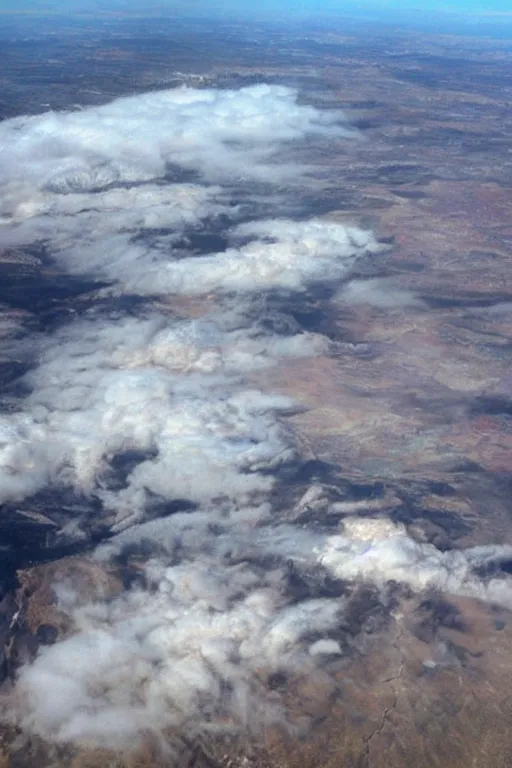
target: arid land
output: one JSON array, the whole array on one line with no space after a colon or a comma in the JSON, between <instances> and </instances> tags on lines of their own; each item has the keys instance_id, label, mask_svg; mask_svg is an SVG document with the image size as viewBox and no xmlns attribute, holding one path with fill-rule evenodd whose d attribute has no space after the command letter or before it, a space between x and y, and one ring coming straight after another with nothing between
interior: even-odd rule
<instances>
[{"instance_id":1,"label":"arid land","mask_svg":"<svg viewBox=\"0 0 512 768\"><path fill-rule=\"evenodd\" d=\"M390 247L361 266L350 282L333 292L327 285L290 299L283 311L304 329L326 335L331 341L328 356L289 361L274 369L253 374L254 384L291 395L308 408L288 418L303 462L275 488L275 501L285 518L338 527L341 520L322 519L328 501L346 505L344 514L385 515L406 525L410 535L444 550L481 544L512 543L512 41L423 34L340 23L338 28L283 29L256 25L249 32L233 23L211 29L204 22L186 25L111 19L97 23L27 20L28 34L14 20L0 51L1 117L102 103L120 95L179 85L235 87L262 81L296 86L304 102L344 110L360 137L308 149L313 165L307 195L302 188L289 198L291 213L304 211L371 228ZM177 762L190 767L251 766L341 768L453 767L504 768L512 764L512 615L504 609L472 599L428 592L419 595L398 584L390 586L386 606L364 584L346 586L354 608L339 636L345 655L329 662L321 674L264 682L286 702L296 732L269 727L256 744L224 740L181 744ZM77 501L46 493L20 504L6 505L0 523L5 559L0 628L3 647L2 674L6 690L20 664L70 629L53 604L51 584L63 573L89 594L116 594L137 569L136 559L103 571L87 555L105 531L92 516L86 543L61 546L57 533ZM60 274L43 253L5 250L1 256L0 315L8 337L10 316L22 317L27 331L49 328L89 305L99 286ZM136 756L50 745L5 727L1 763L9 768L171 765L152 742ZM2 408L15 408L25 363L11 356L0 361ZM178 316L201 314L207 301L169 303L168 311ZM322 592L313 575L310 582L290 582L290 590Z\"/></svg>"}]
</instances>

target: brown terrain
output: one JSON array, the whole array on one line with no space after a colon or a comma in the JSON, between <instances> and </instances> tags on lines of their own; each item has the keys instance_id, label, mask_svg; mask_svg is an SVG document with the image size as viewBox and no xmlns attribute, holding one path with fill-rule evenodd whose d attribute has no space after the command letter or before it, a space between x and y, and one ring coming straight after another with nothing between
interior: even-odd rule
<instances>
[{"instance_id":1,"label":"brown terrain","mask_svg":"<svg viewBox=\"0 0 512 768\"><path fill-rule=\"evenodd\" d=\"M261 80L297 84L306 101L344 109L363 139L320 151L310 147L317 166L308 191L321 214L372 228L390 247L362 267L355 281L330 294L307 294L302 310L303 327L331 338L331 355L320 358L292 360L275 369L253 374L254 382L291 395L308 407L289 419L304 459L334 467L324 484L378 489L356 509L370 513L380 509L406 524L412 536L440 547L512 542L512 372L512 44L506 41L394 31L360 30L352 23L344 31L255 29L250 42L234 24L223 28L200 63L179 50L173 63L156 50L134 58L126 40L120 46L113 23L103 33L104 42L75 43L77 70L88 57L94 58L102 101L127 88L119 62L136 70L136 90L185 82L235 86ZM348 652L315 674L309 670L277 687L296 729L267 728L255 744L219 740L179 743L175 758L163 758L152 741L136 755L48 745L8 727L3 730L0 764L14 768L69 766L79 768L180 765L201 768L239 767L304 768L504 768L512 765L512 614L470 598L415 593L395 584L386 609L361 586L353 586L353 619L344 629ZM5 588L0 608L5 680L43 644L70 630L53 605L51 583L64 573L86 591L116 594L120 587L120 574L91 565L85 553L50 553L13 560L18 577ZM57 286L60 277L35 257L5 251L0 264L8 280L1 292L3 329L12 314L24 316L28 327L51 321L52 311L64 311L89 295L59 297L35 309L11 298L35 279ZM58 74L38 91L41 103L53 101L70 46L64 33L47 58ZM22 111L12 95L24 89L19 75L28 54L13 51L13 69L2 71L13 112ZM1 363L0 374L10 388L20 372L12 355ZM33 517L44 512L28 506L9 513L30 532ZM173 306L178 314L201 314L200 300ZM78 90L72 101L90 103L97 97ZM291 508L307 487L307 482L289 494ZM112 67L118 80L100 90ZM189 38L208 39L207 31L199 27ZM51 528L51 515L32 523ZM27 110L39 111L34 92ZM347 511L357 508L348 494Z\"/></svg>"}]
</instances>

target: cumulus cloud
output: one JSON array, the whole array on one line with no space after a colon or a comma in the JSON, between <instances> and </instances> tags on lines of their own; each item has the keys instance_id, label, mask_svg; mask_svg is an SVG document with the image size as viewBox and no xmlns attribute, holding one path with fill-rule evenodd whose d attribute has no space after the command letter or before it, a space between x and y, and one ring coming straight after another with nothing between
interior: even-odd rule
<instances>
[{"instance_id":1,"label":"cumulus cloud","mask_svg":"<svg viewBox=\"0 0 512 768\"><path fill-rule=\"evenodd\" d=\"M319 219L306 221L274 220L237 226L234 236L251 238L249 243L238 248L231 248L222 253L195 259L186 259L173 264L165 264L158 272L159 282L171 292L193 295L215 290L230 291L252 291L260 289L281 288L300 290L315 281L340 279L348 273L359 256L378 252L381 248L371 232ZM155 293L157 275L155 270L140 279L139 285L142 292Z\"/></svg>"},{"instance_id":2,"label":"cumulus cloud","mask_svg":"<svg viewBox=\"0 0 512 768\"><path fill-rule=\"evenodd\" d=\"M111 566L131 547L144 550L140 585L108 601L80 600L72 585L56 585L61 607L74 620L74 634L46 649L21 670L15 692L19 723L49 739L123 746L149 730L186 729L191 732L218 727L257 727L266 717L280 717L278 703L265 688L265 679L272 671L311 673L342 649L337 637L346 597L310 598L290 604L285 589L290 563L384 588L389 579L509 603L509 579L485 581L475 574L479 566L507 554L502 550L444 553L411 540L404 529L384 520L348 520L337 537L280 522L270 495L279 469L294 459L297 450L285 417L298 406L288 397L252 389L247 382L250 371L278 365L283 358L327 354L328 340L287 324L278 334L253 309L268 291L301 291L318 282L345 280L358 259L381 249L372 233L325 218L299 220L261 217L240 224L248 210L254 210L263 185L300 183L301 162L278 162L285 143L289 159L310 132L335 140L349 134L339 115L299 104L295 91L278 86L259 86L234 91L180 89L121 99L102 107L5 121L0 124L1 232L5 244L43 244L51 259L69 272L108 281L113 295L165 296L159 310L146 299L137 318L96 307L50 334L24 343L27 355L37 349L37 359L23 381L27 392L17 411L0 416L0 501L19 501L46 487L69 488L92 501L114 538L95 552L96 563ZM210 296L200 317L180 318L172 314L172 296ZM220 229L228 247L186 252L188 238ZM67 535L84 536L78 515L67 528ZM176 500L189 502L187 512L170 508ZM267 714L256 718L257 702L265 702ZM128 455L131 459L121 471L118 462Z\"/></svg>"},{"instance_id":3,"label":"cumulus cloud","mask_svg":"<svg viewBox=\"0 0 512 768\"><path fill-rule=\"evenodd\" d=\"M340 125L341 113L325 112L298 103L296 91L282 86L257 85L236 91L182 88L119 99L100 107L62 113L51 112L40 116L15 118L0 125L0 141L4 149L0 166L4 217L28 217L53 195L92 192L115 186L130 185L166 178L174 167L197 174L202 181L247 179L274 181L296 174L297 167L274 162L276 153L282 144L299 140L309 133L338 137L351 133Z\"/></svg>"},{"instance_id":4,"label":"cumulus cloud","mask_svg":"<svg viewBox=\"0 0 512 768\"><path fill-rule=\"evenodd\" d=\"M241 157L242 164L246 162L246 151L254 148L255 142L266 151L270 140L288 141L301 138L305 129L338 132L339 115L320 112L312 107L297 105L295 92L283 86L256 85L236 91L207 89L179 88L119 99L102 106L79 111L59 113L52 112L36 117L22 117L11 120L12 130L22 132L31 149L52 149L52 156L41 153L41 163L51 178L55 177L52 161L65 155L86 154L87 177L94 178L95 170L106 165L116 168L126 168L123 180L134 181L130 170L145 166L147 176L152 168L153 176L160 175L168 160L176 160L180 166L203 167L206 159L207 167L217 159L202 155L212 142L223 144L236 143L225 150ZM151 130L150 142L144 133ZM41 168L36 168L33 173L41 174Z\"/></svg>"},{"instance_id":5,"label":"cumulus cloud","mask_svg":"<svg viewBox=\"0 0 512 768\"><path fill-rule=\"evenodd\" d=\"M229 721L254 725L254 703L263 695L261 671L313 663L335 646L317 643L338 623L343 600L310 600L291 607L283 597L286 558L311 552L310 534L277 526L268 500L277 468L295 457L294 441L282 418L297 406L288 398L250 389L243 379L249 371L278 364L283 357L326 354L328 340L289 326L278 334L264 325L253 310L252 297L277 288L301 290L318 280L344 278L360 255L379 250L373 234L326 220L261 220L240 226L243 211L259 209L260 184L298 182L301 164L277 162L277 152L314 132L334 139L350 133L340 125L341 115L299 105L292 89L262 86L234 92L182 89L119 100L98 109L5 121L0 127L0 139L8 151L2 155L2 239L7 245L43 244L53 260L69 272L109 281L113 293L199 295L215 291L216 307L203 317L182 320L147 307L139 317L108 316L98 310L26 345L37 349L37 364L23 380L29 392L18 413L2 415L0 430L0 484L2 501L22 499L51 484L100 501L105 522L123 535L98 551L96 558L108 561L127 546L150 540L159 553L145 564L148 588L127 592L115 600L76 607L77 593L66 585L57 585L63 608L74 618L76 634L44 651L21 674L17 688L23 725L56 740L82 739L118 747L144 730L169 727L205 728L223 711ZM229 247L220 253L186 254L189 235L221 227ZM176 499L191 501L197 508L138 525L156 505ZM114 460L127 454L135 458L120 479ZM270 571L255 563L271 551L278 560ZM78 518L66 532L82 536Z\"/></svg>"},{"instance_id":6,"label":"cumulus cloud","mask_svg":"<svg viewBox=\"0 0 512 768\"><path fill-rule=\"evenodd\" d=\"M251 328L226 329L234 318L221 314L188 321L174 321L152 312L150 317L106 321L102 318L73 322L48 339L39 339L39 365L24 378L30 390L21 413L3 415L0 424L0 499L17 501L50 483L71 487L83 494L95 494L116 516L116 524L142 516L150 493L164 499L182 498L201 503L220 496L242 501L251 493L267 490L272 481L255 470L277 466L294 455L277 416L296 407L288 397L267 395L241 386L240 374L277 363L282 357L315 355L327 349L326 339L314 334L276 336ZM124 489L108 490L109 462L117 455L130 451L149 455L128 474Z\"/></svg>"},{"instance_id":7,"label":"cumulus cloud","mask_svg":"<svg viewBox=\"0 0 512 768\"><path fill-rule=\"evenodd\" d=\"M303 601L300 605L283 607L278 590L280 573L218 563L205 557L160 569L156 593L132 592L110 604L90 605L74 614L81 631L58 645L45 649L33 665L22 671L18 686L19 697L29 697L32 704L22 723L44 736L59 740L77 739L116 747L135 741L142 730L191 726L192 732L216 728L214 716L224 715L226 728L241 727L256 728L277 715L270 710L260 723L254 716L254 705L264 694L262 672L298 670L299 661L314 672L305 655L299 653L301 638L318 631L325 633L339 624L343 602L323 599ZM313 647L312 656L326 651ZM50 705L46 701L49 689L52 693Z\"/></svg>"},{"instance_id":8,"label":"cumulus cloud","mask_svg":"<svg viewBox=\"0 0 512 768\"><path fill-rule=\"evenodd\" d=\"M22 724L47 738L97 743L115 747L134 742L142 731L167 728L190 729L195 733L217 728L216 716L222 715L224 728L241 727L256 730L267 722L257 703L266 702L267 718L285 718L265 686L266 677L275 672L315 676L319 661L344 653L336 637L342 625L346 603L345 597L306 599L289 606L284 599L285 561L293 558L298 567L320 565L340 579L370 583L383 591L390 580L402 582L417 590L438 589L512 607L512 580L494 578L485 583L474 573L475 565L511 557L512 547L489 547L447 552L411 540L404 527L385 519L348 519L340 536L328 536L294 527L273 525L267 509L246 509L233 516L214 510L181 515L131 528L98 552L98 559L108 559L131 543L151 541L160 548L157 556L145 565L149 588L130 591L113 601L73 608L77 633L57 645L43 650L33 665L23 668L16 691L21 701L30 700L30 707L22 707ZM175 552L179 542L180 563L170 565L162 551ZM272 568L258 566L258 558L277 557ZM49 703L47 690L54 692Z\"/></svg>"},{"instance_id":9,"label":"cumulus cloud","mask_svg":"<svg viewBox=\"0 0 512 768\"><path fill-rule=\"evenodd\" d=\"M348 274L359 257L382 250L371 232L321 219L312 219L298 222L286 219L260 221L257 225L239 225L225 232L234 241L242 239L250 241L238 246L229 247L223 252L183 258L180 250L176 253L176 242L186 227L200 224L201 220L230 210L214 199L215 191L195 189L181 186L174 190L172 202L161 210L150 205L148 214L136 207L113 216L103 209L97 222L82 213L69 219L65 216L62 225L51 216L41 224L37 239L45 240L46 232L50 238L53 256L69 271L76 274L88 273L98 278L113 281L119 291L146 295L171 294L199 295L214 291L253 291L261 289L280 288L301 290L314 281L338 280ZM172 228L172 233L145 240L133 235L142 228ZM127 206L140 204L139 196L124 196L123 201ZM22 229L24 241L31 228L25 225Z\"/></svg>"},{"instance_id":10,"label":"cumulus cloud","mask_svg":"<svg viewBox=\"0 0 512 768\"><path fill-rule=\"evenodd\" d=\"M229 188L210 184L247 173L257 178L279 174L280 164L264 164L283 141L295 140L311 131L339 135L338 116L298 105L293 90L264 86L233 92L178 90L121 100L97 109L6 121L0 128L6 146L22 137L5 157L3 239L12 243L44 242L53 259L72 272L109 280L117 293L198 295L213 291L242 294L279 287L302 289L316 280L343 277L360 255L380 248L371 233L320 219L302 222L276 220L233 226L229 236L241 243L221 253L181 258L173 246L207 219L236 217L238 207L231 204ZM225 305L214 318L181 324L164 317L116 322L77 323L40 342L40 364L25 380L31 390L22 414L4 417L0 467L2 501L20 499L52 482L97 496L121 520L141 517L149 494L203 502L216 495L246 493L269 487L269 479L258 476L253 469L286 458L275 413L281 409L282 399L241 392L225 378L276 362L280 357L318 353L326 349L326 341L312 335L271 336L251 327L227 328L230 308ZM130 472L125 489L110 492L103 479L110 457L130 450L153 454ZM170 164L208 176L204 184L177 183L166 175ZM223 160L219 168L208 165L203 154ZM22 159L29 171L20 174Z\"/></svg>"},{"instance_id":11,"label":"cumulus cloud","mask_svg":"<svg viewBox=\"0 0 512 768\"><path fill-rule=\"evenodd\" d=\"M181 726L192 716L208 719L228 680L231 684L230 697L242 704L251 682L249 670L240 664L241 646L252 639L271 618L274 612L273 599L264 590L236 601L236 592L240 584L240 575L227 568L218 569L210 563L197 561L163 569L156 595L141 592L128 594L111 605L88 606L77 619L84 629L63 643L43 651L35 665L23 671L19 684L19 693L44 697L46 690L60 691L49 708L36 700L27 723L41 733L60 739L92 739L115 746L136 737L141 728ZM243 580L246 587L262 580L247 571ZM99 694L90 693L96 687Z\"/></svg>"},{"instance_id":12,"label":"cumulus cloud","mask_svg":"<svg viewBox=\"0 0 512 768\"><path fill-rule=\"evenodd\" d=\"M236 290L277 285L304 287L316 267L316 276L340 276L363 250L378 250L373 236L350 227L319 221L299 223L279 220L236 228L231 235L252 240L247 245L197 260L174 260L174 248L185 230L220 216L236 217L241 205L229 199L239 183L284 182L297 178L301 166L277 161L276 155L284 143L293 144L309 134L320 134L333 139L351 134L341 123L342 113L324 112L297 102L297 94L289 87L260 85L231 92L183 88L117 100L105 106L74 112L8 120L0 124L0 142L4 148L0 168L2 240L11 246L44 241L55 260L70 272L91 275L116 282L121 290L145 294L163 293L200 293L210 290ZM193 182L182 183L185 174L194 174ZM258 199L257 190L253 189L252 203Z\"/></svg>"},{"instance_id":13,"label":"cumulus cloud","mask_svg":"<svg viewBox=\"0 0 512 768\"><path fill-rule=\"evenodd\" d=\"M496 563L512 558L512 546L502 545L479 547L441 552L434 545L417 542L408 535L404 526L385 519L352 518L344 521L344 530L342 534L328 538L319 556L319 562L339 578L360 579L384 587L389 580L405 584L417 591L433 589L452 594L472 597L489 602L494 602L508 608L512 608L512 580L504 577L484 581L478 576L476 569L490 563Z\"/></svg>"}]
</instances>

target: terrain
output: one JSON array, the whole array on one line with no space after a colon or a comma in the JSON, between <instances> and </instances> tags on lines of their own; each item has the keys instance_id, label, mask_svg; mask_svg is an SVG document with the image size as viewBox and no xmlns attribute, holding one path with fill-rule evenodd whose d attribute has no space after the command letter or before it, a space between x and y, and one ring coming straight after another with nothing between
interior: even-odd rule
<instances>
[{"instance_id":1,"label":"terrain","mask_svg":"<svg viewBox=\"0 0 512 768\"><path fill-rule=\"evenodd\" d=\"M305 290L266 294L250 311L257 319L262 313L303 333L320 334L328 343L315 355L282 358L276 366L247 372L247 381L255 388L292 397L301 406L283 417L296 451L273 485L271 502L281 522L330 533L342 530L344 519L395 523L415 542L445 553L481 546L511 545L512 351L512 44L509 40L415 33L346 21L333 28L255 24L249 31L236 23L116 18L71 20L9 17L1 32L1 118L46 111L95 107L120 96L178 87L237 89L263 82L297 88L300 102L325 110L342 110L358 135L343 141L314 135L307 139L307 183L286 190L286 212L293 217L301 212L373 231L383 249L358 261L347 280L316 282ZM308 667L278 676L259 669L259 683L287 708L287 724L268 722L255 735L189 736L162 729L173 751L167 754L153 733L135 750L53 744L13 723L4 725L2 747L5 766L187 765L192 766L388 766L506 767L511 762L511 604L427 585L422 591L412 579L389 578L385 585L343 575L331 581L296 564L285 578L290 601L327 595L343 597L349 606L334 637L341 649L316 671ZM95 546L115 536L111 520L99 513L98 500L82 499L70 489L47 487L20 501L6 501L1 512L3 689L7 700L20 666L73 630L69 617L57 606L52 585L66 579L86 599L113 598L140 578L145 552L129 552L106 564L90 558ZM15 412L26 393L25 375L35 363L15 346L33 334L50 334L93 309L135 315L138 298L108 296L107 280L67 274L37 242L22 247L0 244L1 404L4 413ZM216 296L166 296L161 312L183 321L207 314ZM506 580L512 569L510 556L484 562L478 574L483 583ZM198 255L222 249L218 241L198 239L179 246ZM61 535L80 513L83 536ZM222 239L221 227L202 235Z\"/></svg>"}]
</instances>

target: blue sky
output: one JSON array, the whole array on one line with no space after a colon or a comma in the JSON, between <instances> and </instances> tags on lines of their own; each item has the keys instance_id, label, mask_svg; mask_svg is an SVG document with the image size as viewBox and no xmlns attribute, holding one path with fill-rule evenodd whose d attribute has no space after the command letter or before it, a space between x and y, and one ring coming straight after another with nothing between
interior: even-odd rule
<instances>
[{"instance_id":1,"label":"blue sky","mask_svg":"<svg viewBox=\"0 0 512 768\"><path fill-rule=\"evenodd\" d=\"M296 15L306 14L313 15L354 13L361 14L374 12L379 19L384 14L396 11L405 13L418 10L423 14L431 12L442 12L455 13L463 15L508 13L512 16L512 0L259 0L252 2L244 0L0 0L0 10L35 11L55 10L66 13L77 11L117 10L127 12L183 11L187 10L215 15L222 10L239 16L252 15L255 11L261 14Z\"/></svg>"}]
</instances>

